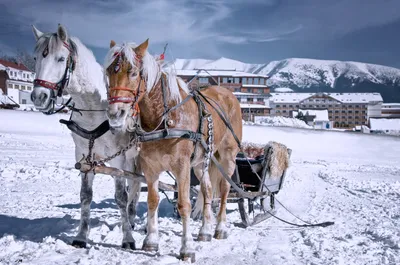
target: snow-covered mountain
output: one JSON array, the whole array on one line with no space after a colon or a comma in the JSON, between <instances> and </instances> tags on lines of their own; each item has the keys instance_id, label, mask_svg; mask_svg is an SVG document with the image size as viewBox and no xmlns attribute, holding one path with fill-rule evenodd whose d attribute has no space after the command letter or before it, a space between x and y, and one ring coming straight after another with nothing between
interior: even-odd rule
<instances>
[{"instance_id":1,"label":"snow-covered mountain","mask_svg":"<svg viewBox=\"0 0 400 265\"><path fill-rule=\"evenodd\" d=\"M385 101L400 101L400 69L379 65L355 62L293 58L277 61L273 61L267 64L249 64L226 58L221 58L216 60L191 59L178 59L174 61L176 69L234 70L261 74L269 76L269 84L272 89L282 88L282 87L291 89L297 92L310 92L325 91L346 92L380 92Z\"/></svg>"}]
</instances>

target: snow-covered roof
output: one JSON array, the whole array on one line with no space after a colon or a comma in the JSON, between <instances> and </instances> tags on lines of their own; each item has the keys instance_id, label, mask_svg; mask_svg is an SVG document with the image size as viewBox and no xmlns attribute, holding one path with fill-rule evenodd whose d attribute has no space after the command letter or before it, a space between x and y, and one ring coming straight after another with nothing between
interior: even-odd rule
<instances>
[{"instance_id":1,"label":"snow-covered roof","mask_svg":"<svg viewBox=\"0 0 400 265\"><path fill-rule=\"evenodd\" d=\"M322 110L304 109L299 109L299 112L302 112L305 116L308 111L308 115L312 116L316 116L314 119L314 121L329 121L329 119L328 110ZM297 116L298 111L293 111L293 116Z\"/></svg>"},{"instance_id":2,"label":"snow-covered roof","mask_svg":"<svg viewBox=\"0 0 400 265\"><path fill-rule=\"evenodd\" d=\"M242 87L250 87L254 88L252 87L257 88L268 88L268 87L267 85L263 85L249 84L242 84Z\"/></svg>"},{"instance_id":3,"label":"snow-covered roof","mask_svg":"<svg viewBox=\"0 0 400 265\"><path fill-rule=\"evenodd\" d=\"M269 107L265 105L257 104L252 104L242 103L240 104L241 108L252 108L265 109L269 109Z\"/></svg>"},{"instance_id":4,"label":"snow-covered roof","mask_svg":"<svg viewBox=\"0 0 400 265\"><path fill-rule=\"evenodd\" d=\"M267 76L237 71L216 70L181 70L177 69L176 72L178 76L191 76L206 77L217 76L236 77L262 77L267 78Z\"/></svg>"},{"instance_id":5,"label":"snow-covered roof","mask_svg":"<svg viewBox=\"0 0 400 265\"><path fill-rule=\"evenodd\" d=\"M233 92L234 95L241 96L253 96L262 98L263 97L268 97L268 95L266 94L258 94L254 93L240 92Z\"/></svg>"},{"instance_id":6,"label":"snow-covered roof","mask_svg":"<svg viewBox=\"0 0 400 265\"><path fill-rule=\"evenodd\" d=\"M333 98L343 103L360 103L379 102L383 102L383 99L380 93L323 93L323 94ZM318 94L316 93L271 93L272 97L271 96L270 100L276 103L298 103L304 100Z\"/></svg>"},{"instance_id":7,"label":"snow-covered roof","mask_svg":"<svg viewBox=\"0 0 400 265\"><path fill-rule=\"evenodd\" d=\"M379 118L371 118L370 120L370 124L371 130L391 130L400 131L400 119L389 119L383 118L377 119Z\"/></svg>"},{"instance_id":8,"label":"snow-covered roof","mask_svg":"<svg viewBox=\"0 0 400 265\"><path fill-rule=\"evenodd\" d=\"M396 110L400 109L400 103L383 103L382 105L382 109L392 109Z\"/></svg>"},{"instance_id":9,"label":"snow-covered roof","mask_svg":"<svg viewBox=\"0 0 400 265\"><path fill-rule=\"evenodd\" d=\"M294 91L290 88L286 87L277 87L279 88L275 88L274 91L277 92L292 92Z\"/></svg>"}]
</instances>

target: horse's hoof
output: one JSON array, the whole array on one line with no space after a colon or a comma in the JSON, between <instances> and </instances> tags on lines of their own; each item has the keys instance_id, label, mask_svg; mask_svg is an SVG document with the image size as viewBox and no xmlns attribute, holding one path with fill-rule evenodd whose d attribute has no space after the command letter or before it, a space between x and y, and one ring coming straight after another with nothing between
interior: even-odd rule
<instances>
[{"instance_id":1,"label":"horse's hoof","mask_svg":"<svg viewBox=\"0 0 400 265\"><path fill-rule=\"evenodd\" d=\"M212 237L211 234L199 234L198 237L198 241L203 242L210 242Z\"/></svg>"},{"instance_id":2,"label":"horse's hoof","mask_svg":"<svg viewBox=\"0 0 400 265\"><path fill-rule=\"evenodd\" d=\"M122 248L125 249L136 250L135 242L123 242L122 244Z\"/></svg>"},{"instance_id":3,"label":"horse's hoof","mask_svg":"<svg viewBox=\"0 0 400 265\"><path fill-rule=\"evenodd\" d=\"M77 248L86 248L87 243L84 241L77 240L73 240L72 244L71 245Z\"/></svg>"},{"instance_id":4,"label":"horse's hoof","mask_svg":"<svg viewBox=\"0 0 400 265\"><path fill-rule=\"evenodd\" d=\"M214 236L215 239L226 239L228 238L228 234L227 231L223 230L216 230Z\"/></svg>"},{"instance_id":5,"label":"horse's hoof","mask_svg":"<svg viewBox=\"0 0 400 265\"><path fill-rule=\"evenodd\" d=\"M142 250L149 252L157 252L159 248L158 244L143 244Z\"/></svg>"},{"instance_id":6,"label":"horse's hoof","mask_svg":"<svg viewBox=\"0 0 400 265\"><path fill-rule=\"evenodd\" d=\"M195 262L195 253L193 252L189 253L180 253L179 259L185 261L186 261L190 260L192 264L193 263Z\"/></svg>"}]
</instances>

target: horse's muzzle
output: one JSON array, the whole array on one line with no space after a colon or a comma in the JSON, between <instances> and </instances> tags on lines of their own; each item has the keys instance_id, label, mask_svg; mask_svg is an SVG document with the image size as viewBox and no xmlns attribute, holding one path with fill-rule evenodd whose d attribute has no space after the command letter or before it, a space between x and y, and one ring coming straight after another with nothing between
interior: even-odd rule
<instances>
[{"instance_id":1,"label":"horse's muzzle","mask_svg":"<svg viewBox=\"0 0 400 265\"><path fill-rule=\"evenodd\" d=\"M36 109L40 111L46 111L51 107L52 95L52 91L46 88L39 86L35 86L32 92L31 93L31 99Z\"/></svg>"}]
</instances>

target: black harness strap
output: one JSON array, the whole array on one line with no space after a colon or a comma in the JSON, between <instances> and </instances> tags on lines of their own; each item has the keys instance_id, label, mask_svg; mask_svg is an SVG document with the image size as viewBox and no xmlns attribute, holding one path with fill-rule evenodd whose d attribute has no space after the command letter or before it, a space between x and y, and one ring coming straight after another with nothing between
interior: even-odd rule
<instances>
[{"instance_id":1,"label":"black harness strap","mask_svg":"<svg viewBox=\"0 0 400 265\"><path fill-rule=\"evenodd\" d=\"M202 134L193 132L194 131L178 129L172 129L168 130L166 129L162 129L164 130L159 130L152 132L137 133L137 138L139 142L146 142L159 140L168 139L176 139L180 138L190 140L196 142L201 140L202 136Z\"/></svg>"},{"instance_id":2,"label":"black harness strap","mask_svg":"<svg viewBox=\"0 0 400 265\"><path fill-rule=\"evenodd\" d=\"M59 123L64 124L68 127L68 129L80 136L84 138L89 140L92 139L96 139L100 137L106 133L109 129L110 128L108 120L105 121L96 128L93 130L89 131L79 126L78 124L71 120L66 120L60 119Z\"/></svg>"},{"instance_id":3,"label":"black harness strap","mask_svg":"<svg viewBox=\"0 0 400 265\"><path fill-rule=\"evenodd\" d=\"M211 103L208 99L208 97L204 96L198 89L197 92L217 113L221 119L227 127L231 132L233 136L239 147L240 148L241 148L241 144L240 141L236 135L230 123L227 121L225 113L223 113L222 109L221 111L219 110L213 105ZM221 112L222 110L222 114Z\"/></svg>"}]
</instances>

